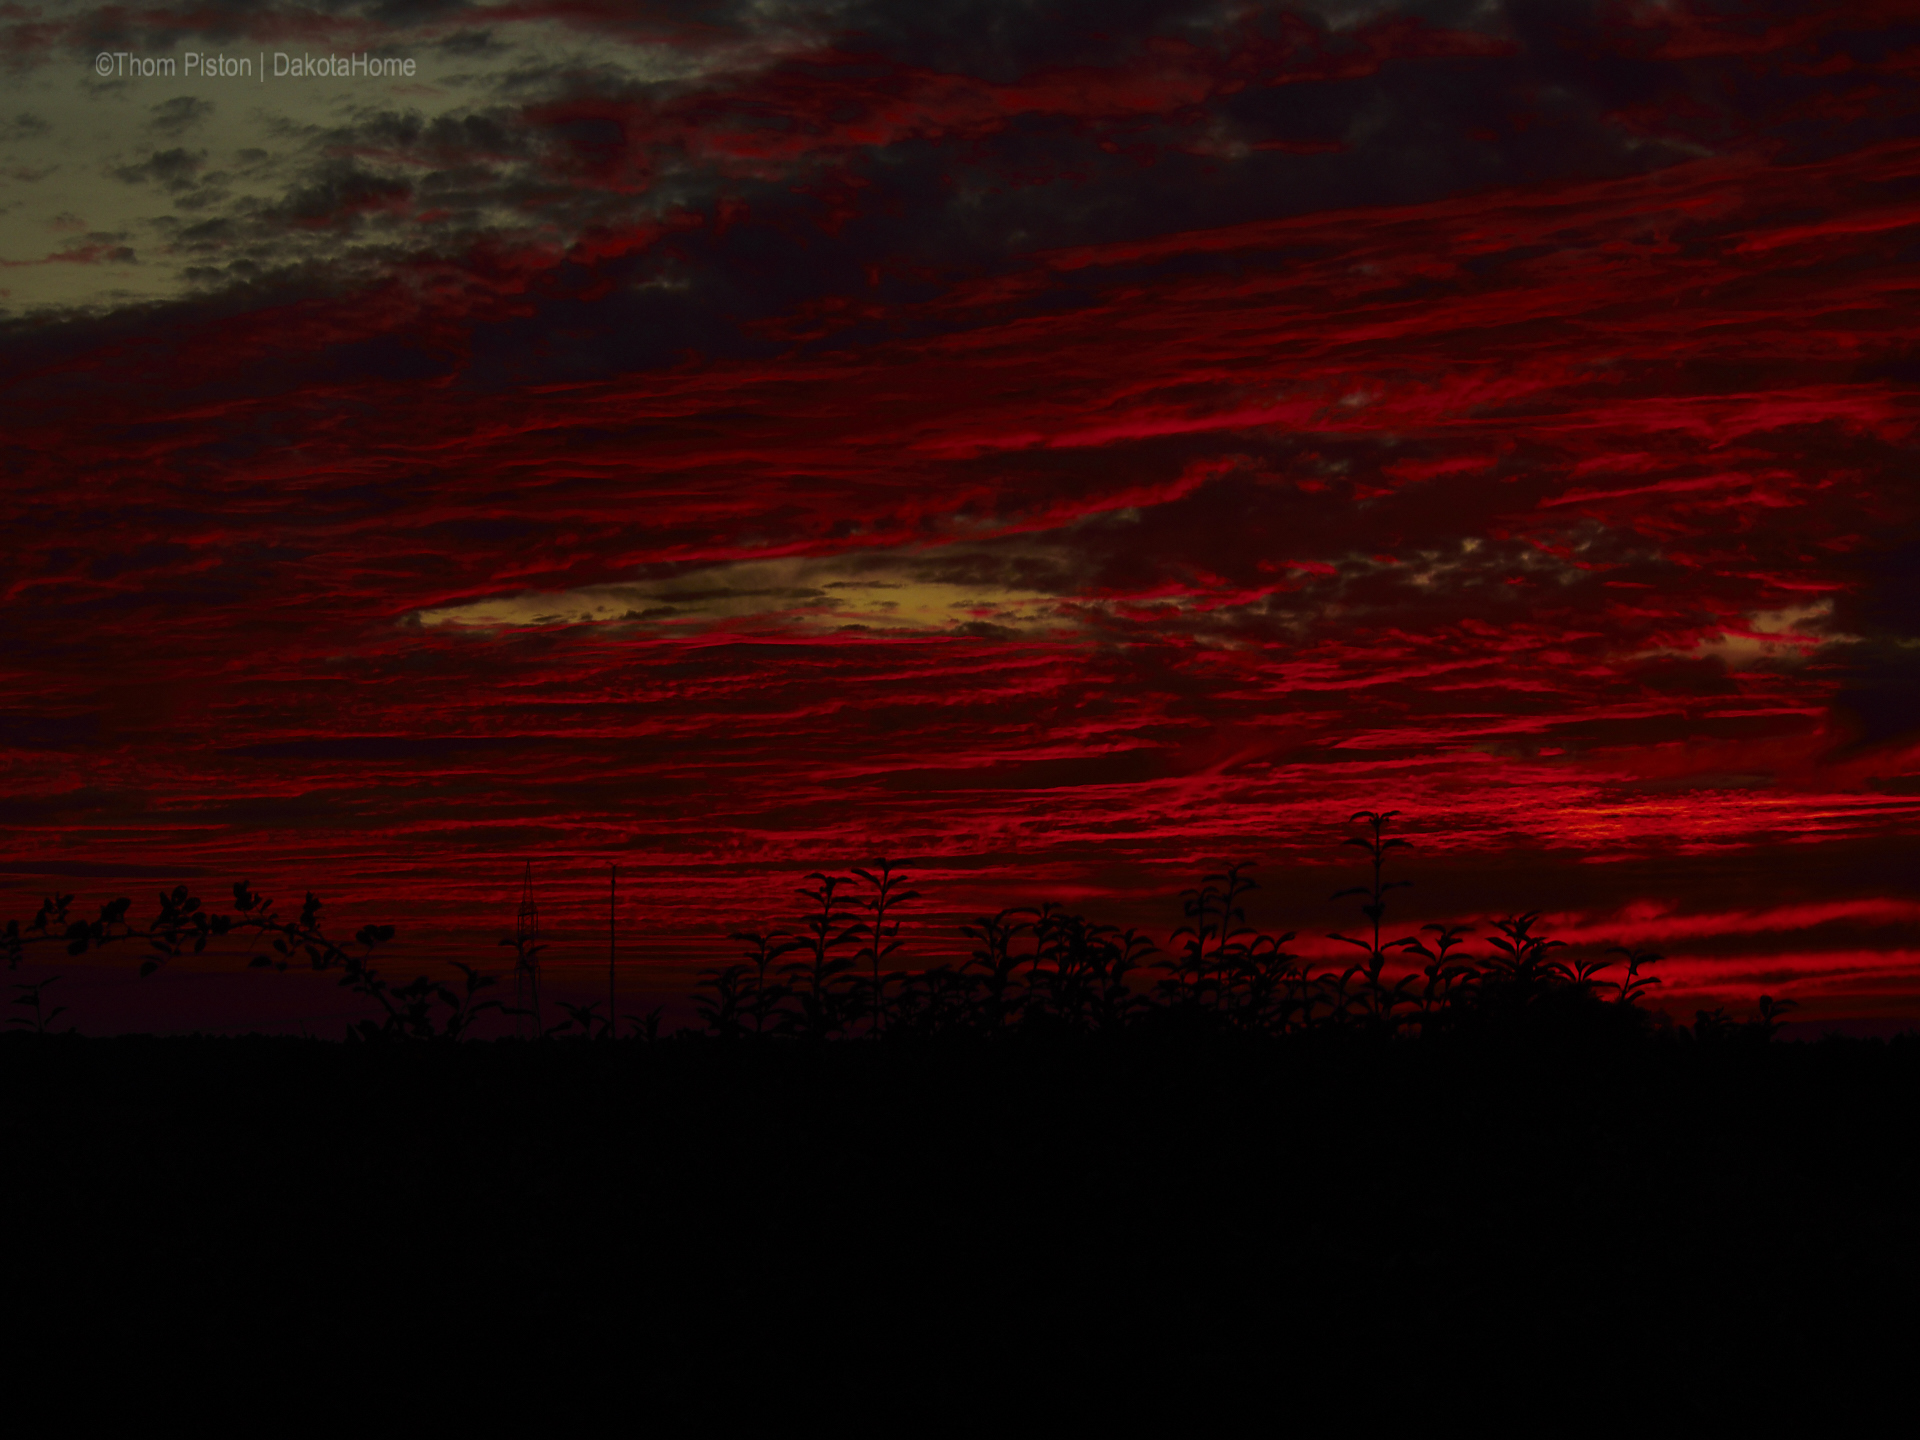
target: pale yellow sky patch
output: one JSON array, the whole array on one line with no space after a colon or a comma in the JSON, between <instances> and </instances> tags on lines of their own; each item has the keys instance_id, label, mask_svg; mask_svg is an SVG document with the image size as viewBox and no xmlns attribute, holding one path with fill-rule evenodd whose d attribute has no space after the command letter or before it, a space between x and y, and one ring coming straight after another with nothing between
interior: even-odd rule
<instances>
[{"instance_id":1,"label":"pale yellow sky patch","mask_svg":"<svg viewBox=\"0 0 1920 1440\"><path fill-rule=\"evenodd\" d=\"M856 626L892 632L949 633L975 623L1035 634L1063 627L1054 595L987 582L934 579L924 573L941 557L868 553L738 562L704 567L665 580L582 587L566 591L533 591L416 611L409 618L423 625L480 628L545 625L626 624L661 632L694 631L736 619L762 619L805 632L824 633Z\"/></svg>"}]
</instances>

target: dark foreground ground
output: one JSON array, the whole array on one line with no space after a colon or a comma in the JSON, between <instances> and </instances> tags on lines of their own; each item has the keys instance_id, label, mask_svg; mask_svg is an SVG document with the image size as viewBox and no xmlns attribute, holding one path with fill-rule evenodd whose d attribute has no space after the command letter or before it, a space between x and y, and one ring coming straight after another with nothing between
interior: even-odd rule
<instances>
[{"instance_id":1,"label":"dark foreground ground","mask_svg":"<svg viewBox=\"0 0 1920 1440\"><path fill-rule=\"evenodd\" d=\"M1468 1045L1234 1044L1146 1039L942 1049L551 1042L372 1048L280 1039L86 1039L13 1035L0 1042L12 1315L32 1317L33 1343L126 1354L185 1344L232 1368L271 1371L297 1390L400 1364L429 1392L554 1382L722 1413L739 1395L774 1393L810 1410L915 1414L1038 1391L1077 1405L1260 1399L1273 1415L1320 1407L1471 1416L1548 1404L1552 1415L1762 1419L1789 1407L1840 1417L1910 1365L1920 1263L1920 1042L1591 1045L1545 1037Z\"/></svg>"}]
</instances>

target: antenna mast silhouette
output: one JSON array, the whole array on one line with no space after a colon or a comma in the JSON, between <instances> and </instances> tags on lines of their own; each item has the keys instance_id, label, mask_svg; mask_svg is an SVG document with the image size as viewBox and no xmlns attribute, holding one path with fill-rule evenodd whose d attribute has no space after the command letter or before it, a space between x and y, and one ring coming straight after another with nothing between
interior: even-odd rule
<instances>
[{"instance_id":1,"label":"antenna mast silhouette","mask_svg":"<svg viewBox=\"0 0 1920 1440\"><path fill-rule=\"evenodd\" d=\"M538 1039L543 1033L538 980L538 914L531 883L531 860L526 865L523 893L516 920L516 1002L519 1010L518 1029L524 1037L530 1021L532 1038Z\"/></svg>"}]
</instances>

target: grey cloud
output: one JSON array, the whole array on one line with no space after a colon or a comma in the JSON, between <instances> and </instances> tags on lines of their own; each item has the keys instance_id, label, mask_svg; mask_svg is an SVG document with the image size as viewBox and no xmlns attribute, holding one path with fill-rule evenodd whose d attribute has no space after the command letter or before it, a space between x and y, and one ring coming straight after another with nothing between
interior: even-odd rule
<instances>
[{"instance_id":1,"label":"grey cloud","mask_svg":"<svg viewBox=\"0 0 1920 1440\"><path fill-rule=\"evenodd\" d=\"M230 217L218 217L183 228L179 233L178 242L196 248L205 248L230 245L239 240L239 228Z\"/></svg>"},{"instance_id":2,"label":"grey cloud","mask_svg":"<svg viewBox=\"0 0 1920 1440\"><path fill-rule=\"evenodd\" d=\"M509 48L497 39L492 30L462 30L449 35L435 43L435 48L446 54L463 57L502 52Z\"/></svg>"},{"instance_id":3,"label":"grey cloud","mask_svg":"<svg viewBox=\"0 0 1920 1440\"><path fill-rule=\"evenodd\" d=\"M275 218L305 226L350 226L367 210L406 199L412 192L412 185L399 178L377 174L350 160L326 161L306 181L289 190L275 210Z\"/></svg>"},{"instance_id":4,"label":"grey cloud","mask_svg":"<svg viewBox=\"0 0 1920 1440\"><path fill-rule=\"evenodd\" d=\"M205 162L206 151L193 152L177 147L169 150L152 152L146 160L137 164L118 167L111 172L115 177L129 184L156 183L171 191L184 190L192 184L195 173Z\"/></svg>"},{"instance_id":5,"label":"grey cloud","mask_svg":"<svg viewBox=\"0 0 1920 1440\"><path fill-rule=\"evenodd\" d=\"M177 96L153 107L151 111L153 118L148 122L149 128L167 135L177 135L211 116L215 109L213 102L194 96Z\"/></svg>"},{"instance_id":6,"label":"grey cloud","mask_svg":"<svg viewBox=\"0 0 1920 1440\"><path fill-rule=\"evenodd\" d=\"M445 114L429 118L417 112L385 111L362 119L333 137L333 144L363 144L429 155L441 164L452 164L476 155L493 158L520 157L531 158L535 152L531 138L506 108L494 107L484 112Z\"/></svg>"},{"instance_id":7,"label":"grey cloud","mask_svg":"<svg viewBox=\"0 0 1920 1440\"><path fill-rule=\"evenodd\" d=\"M1698 138L1642 133L1619 117L1685 91L1704 116L1714 85L1620 42L1597 4L1458 0L1393 5L1327 0L1289 6L1186 0L1068 0L1045 6L986 0L667 5L638 16L556 14L561 31L606 33L574 55L528 42L531 31L460 3L321 3L313 13L337 23L386 26L389 42L468 60L445 113L395 107L274 119L277 157L250 146L242 164L268 167L279 198L246 211L227 193L267 174L190 187L200 158L175 149L111 171L125 182L164 184L183 210L244 222L261 268L310 263L350 275L405 252L452 257L475 239L544 235L563 249L582 234L730 204L738 217L645 254L597 263L619 293L670 272L697 298L698 320L644 316L660 343L642 346L616 303L583 342L580 316L560 286L509 337L514 355L544 351L571 376L751 347L755 325L820 295L862 287L874 256L892 261L872 297L884 304L903 297L912 267L996 269L1031 251L1349 207L1416 203L1471 189L1636 173L1698 153ZM1286 53L1363 56L1365 22L1392 11L1438 27L1494 33L1513 43L1504 53L1387 62L1374 72L1280 84L1282 69L1156 110L1099 115L1008 111L943 131L937 113L874 139L833 135L845 118L899 97L893 80L843 72L791 37L813 35L873 63L1006 84L1044 69L1132 62L1168 36L1190 43L1196 72L1232 64L1244 36L1305 38ZM703 146L701 136L758 131L817 134L832 144L763 160ZM277 9L215 3L194 22L208 36L253 26ZM172 135L200 125L206 101L168 100L151 123ZM1697 121L1700 137L1765 104L1740 101ZM811 337L810 345L858 343L860 321ZM122 12L98 12L99 24L134 25ZM403 223L392 212L411 196L417 218ZM835 185L859 197L836 209Z\"/></svg>"}]
</instances>

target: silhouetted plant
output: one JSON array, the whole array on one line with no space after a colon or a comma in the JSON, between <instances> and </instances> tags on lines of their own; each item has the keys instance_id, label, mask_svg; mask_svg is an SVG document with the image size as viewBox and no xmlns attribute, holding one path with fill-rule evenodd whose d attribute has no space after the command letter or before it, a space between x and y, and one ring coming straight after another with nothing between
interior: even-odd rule
<instances>
[{"instance_id":1,"label":"silhouetted plant","mask_svg":"<svg viewBox=\"0 0 1920 1440\"><path fill-rule=\"evenodd\" d=\"M558 1002L569 1017L544 1031L545 1038L558 1038L564 1036L571 1039L589 1040L610 1035L612 1029L610 1020L599 1013L603 1002L596 1000L584 1004L562 1001Z\"/></svg>"},{"instance_id":2,"label":"silhouetted plant","mask_svg":"<svg viewBox=\"0 0 1920 1440\"><path fill-rule=\"evenodd\" d=\"M1350 837L1343 843L1368 851L1372 868L1372 885L1351 887L1334 893L1333 899L1363 896L1362 914L1372 923L1371 941L1333 933L1327 937L1361 949L1365 958L1342 974L1337 981L1335 1014L1344 1014L1357 1005L1377 1022L1389 1022L1396 1007L1412 1001L1412 977L1407 977L1390 990L1381 981L1388 950L1417 946L1416 938L1383 943L1380 937L1387 890L1411 886L1411 881L1384 882L1382 873L1389 851L1410 846L1409 840L1383 837L1384 828L1398 815L1398 811L1359 811L1350 817L1349 824L1365 820L1371 832L1365 837ZM1348 988L1354 975L1364 973L1367 987L1356 996Z\"/></svg>"},{"instance_id":3,"label":"silhouetted plant","mask_svg":"<svg viewBox=\"0 0 1920 1440\"><path fill-rule=\"evenodd\" d=\"M806 878L820 882L814 889L801 888L798 893L813 903L813 910L800 921L802 933L793 949L806 954L808 959L788 971L798 982L793 991L798 1009L793 1018L794 1029L809 1039L825 1039L845 1024L848 995L840 981L854 962L833 952L857 940L862 927L854 917L854 901L837 893L849 877L813 872Z\"/></svg>"},{"instance_id":4,"label":"silhouetted plant","mask_svg":"<svg viewBox=\"0 0 1920 1440\"><path fill-rule=\"evenodd\" d=\"M497 1006L474 997L493 980L466 966L464 994L424 976L395 989L372 963L376 951L395 937L393 926L364 925L349 942L337 942L326 934L320 922L321 900L309 891L296 918L282 918L270 900L242 880L232 885L233 902L230 912L213 912L183 885L159 893L157 914L141 929L127 920L133 901L123 896L101 906L94 920L68 919L75 896L58 894L46 897L32 921L24 927L10 921L3 938L12 969L33 946L59 944L72 956L121 941L144 941L147 952L137 970L144 979L183 954L202 954L212 941L244 934L267 947L249 958L249 967L284 971L298 963L316 971L340 970L340 984L379 1007L381 1016L349 1026L350 1039L456 1038L465 1032L475 1015ZM442 1022L434 1019L435 1006L446 1006L450 1012Z\"/></svg>"},{"instance_id":5,"label":"silhouetted plant","mask_svg":"<svg viewBox=\"0 0 1920 1440\"><path fill-rule=\"evenodd\" d=\"M1290 983L1295 975L1300 960L1282 948L1294 938L1292 932L1278 937L1260 933L1248 933L1230 941L1224 953L1224 1012L1229 1022L1239 1029L1257 1032L1268 1030L1285 1031L1288 1023Z\"/></svg>"},{"instance_id":6,"label":"silhouetted plant","mask_svg":"<svg viewBox=\"0 0 1920 1440\"><path fill-rule=\"evenodd\" d=\"M855 867L853 874L868 885L873 893L860 903L871 918L859 929L868 941L855 959L866 958L871 962L871 1032L877 1037L884 1028L884 984L881 974L881 963L900 948L899 921L887 922L888 913L894 907L919 898L918 891L900 889L906 878L895 873L884 856L877 863L874 872Z\"/></svg>"},{"instance_id":7,"label":"silhouetted plant","mask_svg":"<svg viewBox=\"0 0 1920 1440\"><path fill-rule=\"evenodd\" d=\"M1739 1026L1729 1018L1721 1006L1711 1010L1699 1009L1695 1012L1694 1038L1698 1041L1708 1043L1721 1043L1730 1039L1738 1032Z\"/></svg>"},{"instance_id":8,"label":"silhouetted plant","mask_svg":"<svg viewBox=\"0 0 1920 1440\"><path fill-rule=\"evenodd\" d=\"M463 990L452 1001L453 1011L446 1019L442 1033L445 1038L456 1040L465 1035L476 1016L487 1011L504 1009L504 1002L497 999L477 1000L478 993L498 983L500 976L482 972L475 967L456 961L454 965L463 977Z\"/></svg>"},{"instance_id":9,"label":"silhouetted plant","mask_svg":"<svg viewBox=\"0 0 1920 1440\"><path fill-rule=\"evenodd\" d=\"M1427 924L1422 938L1382 939L1387 892L1410 883L1383 878L1389 852L1410 842L1384 834L1399 812L1362 810L1349 817L1368 831L1343 841L1369 853L1371 882L1337 891L1332 899L1361 898L1369 936L1328 935L1362 953L1357 964L1316 975L1285 948L1295 936L1259 933L1247 925L1243 898L1258 887L1243 861L1180 893L1183 923L1171 935L1178 950L1158 986L1143 990L1134 981L1157 951L1148 935L1103 924L1054 904L1008 908L958 928L973 947L965 964L936 964L914 974L889 973L884 965L904 944L897 907L920 897L885 858L848 876L813 872L798 893L811 903L796 931L741 931L745 961L705 972L693 1005L707 1031L722 1037L777 1034L825 1039L859 1026L877 1041L890 1028L913 1035L991 1034L1035 1027L1094 1032L1124 1029L1155 1011L1180 1010L1207 1026L1275 1036L1361 1020L1387 1031L1411 1023L1423 1034L1460 1024L1539 1016L1588 1024L1619 1009L1594 1005L1601 991L1630 1013L1660 979L1646 973L1660 955L1616 945L1601 959L1575 957L1562 942L1539 933L1537 911L1492 920L1491 953L1478 963L1459 953L1472 926ZM348 943L331 940L320 925L321 901L309 892L298 916L285 918L243 881L235 884L232 911L215 913L182 885L160 893L158 911L143 928L129 920L132 901L116 898L88 919L72 918L73 895L47 895L30 923L10 922L1 936L11 968L37 947L59 945L71 956L126 939L145 942L141 975L235 933L265 943L252 966L341 971L341 982L377 1007L379 1015L350 1026L351 1039L459 1039L489 1009L528 1016L536 1036L612 1037L616 1028L595 1003L563 1006L569 1019L543 1027L536 979L541 946L527 928L500 943L515 948L517 974L533 980L531 1011L484 995L500 978L461 963L462 987L422 976L396 987L372 963L393 927L366 925ZM1794 1002L1761 996L1757 1018L1739 1025L1719 1009L1698 1011L1691 1034L1698 1040L1774 1036ZM16 986L14 1027L43 1031L66 1007L45 1012L43 982ZM657 1038L662 1008L626 1019L633 1035ZM1391 983L1383 972L1394 951L1424 963ZM1625 963L1624 979L1601 979L1616 957ZM841 892L856 879L868 888L863 898ZM1646 1033L1638 1019L1618 1033ZM1016 944L1024 932L1033 938L1026 954Z\"/></svg>"},{"instance_id":10,"label":"silhouetted plant","mask_svg":"<svg viewBox=\"0 0 1920 1440\"><path fill-rule=\"evenodd\" d=\"M1025 1023L1051 1023L1076 1032L1119 1029L1143 999L1131 991L1126 978L1154 947L1149 939L1135 930L1122 931L1049 906L1036 924L1038 952L1044 962L1033 971L1038 990L1029 994Z\"/></svg>"},{"instance_id":11,"label":"silhouetted plant","mask_svg":"<svg viewBox=\"0 0 1920 1440\"><path fill-rule=\"evenodd\" d=\"M15 997L9 1004L30 1008L31 1016L9 1016L8 1024L26 1028L37 1034L46 1034L48 1027L68 1007L58 1006L47 1012L43 1006L43 993L46 987L56 982L61 976L55 975L34 982L14 985Z\"/></svg>"},{"instance_id":12,"label":"silhouetted plant","mask_svg":"<svg viewBox=\"0 0 1920 1440\"><path fill-rule=\"evenodd\" d=\"M1210 992L1222 1000L1218 986L1210 984L1208 946L1224 923L1224 914L1233 903L1214 881L1231 877L1231 883L1239 881L1238 866L1233 866L1226 875L1207 875L1200 886L1181 891L1180 899L1186 923L1174 931L1172 938L1175 942L1185 940L1182 957L1171 964L1163 994L1192 1005L1204 1005ZM1252 881L1242 886L1236 883L1235 889L1252 888Z\"/></svg>"},{"instance_id":13,"label":"silhouetted plant","mask_svg":"<svg viewBox=\"0 0 1920 1440\"><path fill-rule=\"evenodd\" d=\"M1295 938L1294 931L1275 937L1247 926L1239 900L1259 885L1242 873L1253 866L1244 862L1204 878L1201 886L1182 892L1182 907L1189 924L1175 931L1173 939L1186 938L1185 959L1172 965L1158 992L1171 1003L1203 1007L1211 994L1214 1012L1234 1028L1256 1032L1286 1030L1293 1016L1311 1007L1301 1002L1304 989L1310 988L1297 957L1283 948ZM1205 947L1210 936L1213 946L1211 953Z\"/></svg>"},{"instance_id":14,"label":"silhouetted plant","mask_svg":"<svg viewBox=\"0 0 1920 1440\"><path fill-rule=\"evenodd\" d=\"M1016 970L1021 961L1012 952L1013 941L1022 931L1032 928L1032 922L1015 918L1031 911L1008 908L990 917L977 917L973 925L959 927L962 935L975 941L977 946L964 970L979 972L983 998L981 1019L985 1030L996 1032L1005 1027L1015 1015L1017 1006L1012 990Z\"/></svg>"},{"instance_id":15,"label":"silhouetted plant","mask_svg":"<svg viewBox=\"0 0 1920 1440\"><path fill-rule=\"evenodd\" d=\"M750 998L743 994L743 986L750 972L750 966L737 963L720 969L702 972L700 979L710 994L697 994L692 1003L707 1030L717 1038L731 1040L746 1034L746 1019L750 1012Z\"/></svg>"},{"instance_id":16,"label":"silhouetted plant","mask_svg":"<svg viewBox=\"0 0 1920 1440\"><path fill-rule=\"evenodd\" d=\"M1521 988L1522 993L1530 994L1553 979L1566 977L1549 959L1548 951L1565 946L1565 942L1532 933L1532 928L1541 918L1537 912L1496 918L1491 923L1501 934L1489 942L1499 954L1488 959L1487 975Z\"/></svg>"},{"instance_id":17,"label":"silhouetted plant","mask_svg":"<svg viewBox=\"0 0 1920 1440\"><path fill-rule=\"evenodd\" d=\"M75 896L58 894L44 898L33 920L23 930L18 921L9 921L4 937L10 970L17 968L28 946L53 943L64 944L67 955L78 956L90 949L116 939L135 938L148 933L134 930L124 919L133 902L124 896L103 905L95 921L68 921L67 915ZM172 896L161 893L162 919L170 924L173 913L169 903L176 907L186 894L183 886ZM200 902L192 900L192 908L197 909ZM224 924L217 933L226 933Z\"/></svg>"},{"instance_id":18,"label":"silhouetted plant","mask_svg":"<svg viewBox=\"0 0 1920 1440\"><path fill-rule=\"evenodd\" d=\"M658 1041L664 1006L657 1006L642 1015L628 1015L625 1022L632 1027L633 1038L649 1044Z\"/></svg>"},{"instance_id":19,"label":"silhouetted plant","mask_svg":"<svg viewBox=\"0 0 1920 1440\"><path fill-rule=\"evenodd\" d=\"M980 1030L985 1026L985 1012L978 1003L979 981L964 969L943 965L918 974L905 976L901 992L894 1008L894 1032L927 1036L944 1036Z\"/></svg>"},{"instance_id":20,"label":"silhouetted plant","mask_svg":"<svg viewBox=\"0 0 1920 1440\"><path fill-rule=\"evenodd\" d=\"M798 946L800 942L778 931L772 932L736 932L729 938L749 945L745 964L752 971L752 988L750 996L741 1002L752 1016L756 1036L765 1035L768 1015L777 1010L787 991L777 982L770 986L766 978L769 967L784 954Z\"/></svg>"},{"instance_id":21,"label":"silhouetted plant","mask_svg":"<svg viewBox=\"0 0 1920 1440\"><path fill-rule=\"evenodd\" d=\"M1796 1008L1798 1003L1790 999L1778 999L1763 993L1758 997L1756 1018L1748 1024L1764 1042L1772 1040L1783 1023L1779 1017Z\"/></svg>"},{"instance_id":22,"label":"silhouetted plant","mask_svg":"<svg viewBox=\"0 0 1920 1440\"><path fill-rule=\"evenodd\" d=\"M1087 987L1089 1020L1097 1031L1108 1032L1123 1028L1137 1012L1152 1004L1149 998L1133 991L1126 977L1147 963L1147 957L1159 949L1149 937L1133 927L1120 932L1112 927L1102 927L1095 946L1090 982Z\"/></svg>"},{"instance_id":23,"label":"silhouetted plant","mask_svg":"<svg viewBox=\"0 0 1920 1440\"><path fill-rule=\"evenodd\" d=\"M1245 863L1229 866L1224 872L1205 876L1200 886L1181 892L1182 908L1188 922L1173 933L1176 942L1185 936L1185 958L1173 966L1169 992L1192 1004L1204 1005L1210 993L1216 1010L1226 1010L1236 962L1245 959L1253 933L1244 925L1245 915L1239 904L1240 897L1259 886L1241 873L1252 866Z\"/></svg>"},{"instance_id":24,"label":"silhouetted plant","mask_svg":"<svg viewBox=\"0 0 1920 1440\"><path fill-rule=\"evenodd\" d=\"M1637 1004L1641 996L1654 986L1662 983L1661 978L1641 975L1639 970L1662 960L1664 956L1648 950L1638 950L1623 946L1614 946L1607 953L1620 955L1628 968L1624 981L1612 982L1618 1002L1625 1005Z\"/></svg>"},{"instance_id":25,"label":"silhouetted plant","mask_svg":"<svg viewBox=\"0 0 1920 1440\"><path fill-rule=\"evenodd\" d=\"M1588 1026L1612 1009L1593 1008L1603 990L1630 1012L1657 979L1642 972L1661 957L1616 946L1605 958L1555 954L1567 945L1540 932L1537 911L1494 918L1490 954L1479 963L1461 953L1473 926L1428 924L1421 937L1383 938L1387 892L1411 883L1384 879L1389 853L1410 843L1385 833L1399 812L1363 809L1349 818L1368 830L1343 842L1368 852L1371 883L1340 890L1333 899L1360 897L1370 935L1328 937L1361 951L1358 964L1316 975L1286 948L1295 935L1267 935L1248 927L1242 900L1257 887L1243 861L1211 875L1180 895L1184 923L1172 933L1179 950L1157 987L1142 992L1132 981L1156 949L1138 930L1122 932L1054 904L1007 908L957 928L973 947L964 965L935 965L915 974L887 975L881 965L899 942L899 923L888 918L892 905L916 896L884 860L876 871L853 872L875 892L858 903L837 892L848 878L815 872L801 893L814 904L798 938L743 932L755 978L743 966L704 974L714 996L697 1002L709 1030L731 1034L751 1011L743 996L767 994L765 973L774 956L795 948L808 959L787 969L793 1008L780 1011L781 1031L825 1038L865 1014L876 1037L887 1027L918 1035L995 1032L1037 1026L1083 1031L1121 1029L1156 1009L1178 1008L1248 1033L1276 1035L1362 1020L1390 1032L1406 1022L1426 1033L1472 1018L1476 1026L1529 1017ZM843 983L851 963L838 949L858 939L866 976L850 991ZM1393 981L1383 972L1396 951L1421 964ZM1627 962L1624 980L1602 979L1617 954ZM1023 931L1032 935L1032 949L1021 954L1017 942Z\"/></svg>"},{"instance_id":26,"label":"silhouetted plant","mask_svg":"<svg viewBox=\"0 0 1920 1440\"><path fill-rule=\"evenodd\" d=\"M1479 978L1480 970L1463 960L1453 958L1451 952L1466 942L1464 937L1472 933L1473 926L1430 923L1422 927L1423 931L1435 933L1436 939L1432 947L1414 936L1403 947L1426 960L1421 972L1424 983L1418 998L1419 1012L1424 1020L1458 1002Z\"/></svg>"},{"instance_id":27,"label":"silhouetted plant","mask_svg":"<svg viewBox=\"0 0 1920 1440\"><path fill-rule=\"evenodd\" d=\"M1014 912L1031 916L1024 926L1034 938L1034 947L1029 956L1026 991L1022 999L1022 1019L1029 1014L1038 1014L1044 995L1040 972L1048 957L1051 936L1063 913L1056 902L1048 901L1036 907L1023 908Z\"/></svg>"},{"instance_id":28,"label":"silhouetted plant","mask_svg":"<svg viewBox=\"0 0 1920 1440\"><path fill-rule=\"evenodd\" d=\"M1598 972L1611 966L1615 962L1605 958L1588 957L1565 959L1555 962L1557 974L1582 994L1591 995L1601 988L1612 988L1615 982L1602 981L1597 978Z\"/></svg>"},{"instance_id":29,"label":"silhouetted plant","mask_svg":"<svg viewBox=\"0 0 1920 1440\"><path fill-rule=\"evenodd\" d=\"M488 1011L506 1008L500 1000L477 1000L478 992L497 983L497 977L460 962L453 962L465 979L462 992L424 976L391 991L387 1025L369 1020L358 1022L354 1028L360 1040L395 1038L459 1040L477 1016ZM435 1021L435 1005L445 1006L448 1012L443 1020Z\"/></svg>"}]
</instances>

